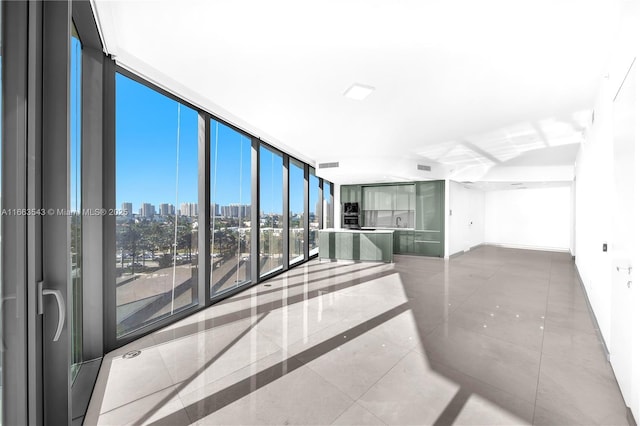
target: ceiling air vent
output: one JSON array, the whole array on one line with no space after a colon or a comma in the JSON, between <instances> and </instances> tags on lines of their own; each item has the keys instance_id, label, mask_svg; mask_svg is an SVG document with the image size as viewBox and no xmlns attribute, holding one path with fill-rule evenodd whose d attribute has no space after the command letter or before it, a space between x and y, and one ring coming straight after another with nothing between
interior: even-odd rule
<instances>
[{"instance_id":1,"label":"ceiling air vent","mask_svg":"<svg viewBox=\"0 0 640 426\"><path fill-rule=\"evenodd\" d=\"M319 163L318 166L319 169L330 168L335 168L339 167L339 162L330 162L326 163Z\"/></svg>"},{"instance_id":2,"label":"ceiling air vent","mask_svg":"<svg viewBox=\"0 0 640 426\"><path fill-rule=\"evenodd\" d=\"M422 165L418 164L417 167L418 170L427 171L431 171L431 166L426 165Z\"/></svg>"}]
</instances>

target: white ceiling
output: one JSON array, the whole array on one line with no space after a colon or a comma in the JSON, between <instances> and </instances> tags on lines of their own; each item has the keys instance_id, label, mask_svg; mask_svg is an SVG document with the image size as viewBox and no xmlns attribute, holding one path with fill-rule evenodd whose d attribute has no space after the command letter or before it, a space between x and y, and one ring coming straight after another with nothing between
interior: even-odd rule
<instances>
[{"instance_id":1,"label":"white ceiling","mask_svg":"<svg viewBox=\"0 0 640 426\"><path fill-rule=\"evenodd\" d=\"M319 170L319 174L338 183L426 179L448 177L462 181L572 181L575 156L585 128L589 125L594 98L604 71L619 13L617 0L312 0L152 0L138 1L96 0L92 1L107 52L116 56L118 63L285 150L311 162L340 162L340 168ZM363 101L348 99L342 93L355 82L377 88ZM432 172L417 171L417 164L432 165Z\"/></svg>"}]
</instances>

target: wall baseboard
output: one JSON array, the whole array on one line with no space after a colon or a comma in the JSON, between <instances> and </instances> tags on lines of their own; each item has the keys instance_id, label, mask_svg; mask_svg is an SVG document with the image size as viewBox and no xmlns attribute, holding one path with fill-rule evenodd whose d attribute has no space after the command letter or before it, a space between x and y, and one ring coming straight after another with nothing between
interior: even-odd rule
<instances>
[{"instance_id":1,"label":"wall baseboard","mask_svg":"<svg viewBox=\"0 0 640 426\"><path fill-rule=\"evenodd\" d=\"M449 255L449 258L453 258L458 257L479 247L481 247L486 245L488 244L482 243L475 245L460 251L453 253Z\"/></svg>"},{"instance_id":2,"label":"wall baseboard","mask_svg":"<svg viewBox=\"0 0 640 426\"><path fill-rule=\"evenodd\" d=\"M508 244L489 242L487 242L482 245L494 246L498 247L529 250L546 251L553 252L570 253L570 249L566 248L551 247L539 246L521 245L513 244Z\"/></svg>"},{"instance_id":3,"label":"wall baseboard","mask_svg":"<svg viewBox=\"0 0 640 426\"><path fill-rule=\"evenodd\" d=\"M629 426L637 426L637 423L631 410L628 406L627 409L627 419Z\"/></svg>"},{"instance_id":4,"label":"wall baseboard","mask_svg":"<svg viewBox=\"0 0 640 426\"><path fill-rule=\"evenodd\" d=\"M583 280L578 269L576 264L574 262L574 267L576 271L578 278L579 283L586 301L589 313L591 319L603 349L605 355L608 362L610 359L610 353L607 346L603 336L596 316L592 306Z\"/></svg>"},{"instance_id":5,"label":"wall baseboard","mask_svg":"<svg viewBox=\"0 0 640 426\"><path fill-rule=\"evenodd\" d=\"M459 251L455 253L453 253L449 255L449 259L451 259L462 256L463 255L467 252L463 250L464 251Z\"/></svg>"}]
</instances>

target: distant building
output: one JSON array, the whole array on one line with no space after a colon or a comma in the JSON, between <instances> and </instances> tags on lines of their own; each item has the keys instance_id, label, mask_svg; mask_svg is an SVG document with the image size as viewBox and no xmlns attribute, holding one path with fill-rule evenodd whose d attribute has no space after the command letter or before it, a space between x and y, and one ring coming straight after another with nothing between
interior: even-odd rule
<instances>
[{"instance_id":1,"label":"distant building","mask_svg":"<svg viewBox=\"0 0 640 426\"><path fill-rule=\"evenodd\" d=\"M163 216L175 215L175 207L171 204L167 203L163 203L159 205L159 213L162 217Z\"/></svg>"},{"instance_id":2,"label":"distant building","mask_svg":"<svg viewBox=\"0 0 640 426\"><path fill-rule=\"evenodd\" d=\"M149 203L142 203L142 205L140 209L140 216L147 218L152 218L155 214L155 206Z\"/></svg>"},{"instance_id":3,"label":"distant building","mask_svg":"<svg viewBox=\"0 0 640 426\"><path fill-rule=\"evenodd\" d=\"M231 204L227 206L221 206L221 215L225 217L246 218L250 217L251 213L251 206L249 205L235 204Z\"/></svg>"},{"instance_id":4,"label":"distant building","mask_svg":"<svg viewBox=\"0 0 640 426\"><path fill-rule=\"evenodd\" d=\"M240 217L245 218L247 218L251 216L251 206L249 205L241 205L239 206L240 210Z\"/></svg>"},{"instance_id":5,"label":"distant building","mask_svg":"<svg viewBox=\"0 0 640 426\"><path fill-rule=\"evenodd\" d=\"M131 202L123 202L121 205L121 210L124 212L122 213L126 212L126 216L129 217L133 216L133 206Z\"/></svg>"},{"instance_id":6,"label":"distant building","mask_svg":"<svg viewBox=\"0 0 640 426\"><path fill-rule=\"evenodd\" d=\"M196 203L182 203L180 207L180 215L190 217L197 217L198 215L198 204Z\"/></svg>"}]
</instances>

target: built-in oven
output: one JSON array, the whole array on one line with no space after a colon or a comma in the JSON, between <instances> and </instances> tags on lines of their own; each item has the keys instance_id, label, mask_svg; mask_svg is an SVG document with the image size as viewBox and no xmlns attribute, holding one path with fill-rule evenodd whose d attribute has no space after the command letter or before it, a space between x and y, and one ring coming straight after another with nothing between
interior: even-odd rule
<instances>
[{"instance_id":1,"label":"built-in oven","mask_svg":"<svg viewBox=\"0 0 640 426\"><path fill-rule=\"evenodd\" d=\"M356 202L345 202L343 206L343 228L352 229L360 229L359 216L359 204Z\"/></svg>"},{"instance_id":2,"label":"built-in oven","mask_svg":"<svg viewBox=\"0 0 640 426\"><path fill-rule=\"evenodd\" d=\"M358 229L360 228L359 223L359 216L355 215L357 216L344 216L343 221L343 227L345 228L354 229Z\"/></svg>"}]
</instances>

